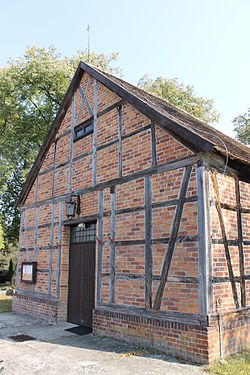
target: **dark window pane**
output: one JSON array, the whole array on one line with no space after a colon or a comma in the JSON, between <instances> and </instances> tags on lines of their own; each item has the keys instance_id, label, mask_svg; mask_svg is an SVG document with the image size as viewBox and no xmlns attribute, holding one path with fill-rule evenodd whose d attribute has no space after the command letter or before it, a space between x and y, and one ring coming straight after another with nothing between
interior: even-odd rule
<instances>
[{"instance_id":1,"label":"dark window pane","mask_svg":"<svg viewBox=\"0 0 250 375\"><path fill-rule=\"evenodd\" d=\"M90 242L94 242L96 238L96 223L86 223L84 228L76 226L72 227L71 230L71 243L79 243Z\"/></svg>"},{"instance_id":2,"label":"dark window pane","mask_svg":"<svg viewBox=\"0 0 250 375\"><path fill-rule=\"evenodd\" d=\"M83 136L84 132L84 130L82 129L78 129L80 130L76 131L75 135L77 139L78 138L80 137Z\"/></svg>"},{"instance_id":3,"label":"dark window pane","mask_svg":"<svg viewBox=\"0 0 250 375\"><path fill-rule=\"evenodd\" d=\"M91 124L89 125L87 125L84 129L85 134L88 133L92 132L93 130L93 125Z\"/></svg>"}]
</instances>

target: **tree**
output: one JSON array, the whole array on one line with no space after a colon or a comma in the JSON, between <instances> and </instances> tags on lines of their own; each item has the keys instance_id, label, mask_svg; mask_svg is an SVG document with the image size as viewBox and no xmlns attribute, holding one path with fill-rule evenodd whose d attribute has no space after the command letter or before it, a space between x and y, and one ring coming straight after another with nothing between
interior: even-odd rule
<instances>
[{"instance_id":1,"label":"tree","mask_svg":"<svg viewBox=\"0 0 250 375\"><path fill-rule=\"evenodd\" d=\"M154 80L151 79L148 75L144 75L140 80L138 84L139 87L156 95L166 100L170 103L188 112L194 116L206 122L211 124L215 122L218 122L219 116L215 109L213 107L213 101L210 99L205 99L201 97L196 96L194 90L193 86L187 85L186 87L183 83L179 83L177 79L168 79L161 77L159 77Z\"/></svg>"},{"instance_id":2,"label":"tree","mask_svg":"<svg viewBox=\"0 0 250 375\"><path fill-rule=\"evenodd\" d=\"M14 273L14 269L12 257L9 262L8 273L8 277L9 281L12 281L12 278Z\"/></svg>"},{"instance_id":3,"label":"tree","mask_svg":"<svg viewBox=\"0 0 250 375\"><path fill-rule=\"evenodd\" d=\"M3 250L4 246L4 239L2 225L0 221L0 251Z\"/></svg>"},{"instance_id":4,"label":"tree","mask_svg":"<svg viewBox=\"0 0 250 375\"><path fill-rule=\"evenodd\" d=\"M2 219L0 215L0 268L4 266L5 264L5 251L4 234L2 223Z\"/></svg>"},{"instance_id":5,"label":"tree","mask_svg":"<svg viewBox=\"0 0 250 375\"><path fill-rule=\"evenodd\" d=\"M0 214L4 236L5 252L11 252L17 244L19 229L19 214L15 205L23 184L47 133L80 60L88 61L88 51L80 51L72 57L62 57L54 47L47 49L30 47L25 50L24 56L16 60L11 60L6 67L0 68ZM159 77L154 81L145 76L139 81L139 86L163 97L179 107L208 122L218 121L218 115L213 108L213 102L195 96L192 86L185 86L176 80L169 80ZM89 57L89 63L118 75L121 73L116 61L118 56L115 52L108 55L91 53Z\"/></svg>"},{"instance_id":6,"label":"tree","mask_svg":"<svg viewBox=\"0 0 250 375\"><path fill-rule=\"evenodd\" d=\"M43 48L28 47L23 57L16 60L11 60L6 67L0 68L0 196L0 214L2 218L4 237L8 239L5 244L15 244L18 238L19 218L16 202L23 184L47 133L80 60L87 61L88 57L87 51L79 51L75 56L62 58L55 48L51 47L47 50ZM114 73L120 73L120 69L116 66L117 54L113 53L109 55L91 53L89 59L91 64Z\"/></svg>"},{"instance_id":7,"label":"tree","mask_svg":"<svg viewBox=\"0 0 250 375\"><path fill-rule=\"evenodd\" d=\"M236 130L237 136L236 134L237 139L244 143L248 145L250 145L250 107L247 112L245 114L237 116L233 121L234 127L235 132Z\"/></svg>"}]
</instances>

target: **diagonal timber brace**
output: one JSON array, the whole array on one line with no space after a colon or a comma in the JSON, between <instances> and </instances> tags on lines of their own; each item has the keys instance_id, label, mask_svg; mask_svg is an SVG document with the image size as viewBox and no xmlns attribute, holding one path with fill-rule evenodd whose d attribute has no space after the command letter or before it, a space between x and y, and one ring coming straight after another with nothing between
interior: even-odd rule
<instances>
[{"instance_id":1,"label":"diagonal timber brace","mask_svg":"<svg viewBox=\"0 0 250 375\"><path fill-rule=\"evenodd\" d=\"M78 124L79 119L83 108L84 100L83 98L82 98L79 108L75 122L74 126L75 128Z\"/></svg>"},{"instance_id":2,"label":"diagonal timber brace","mask_svg":"<svg viewBox=\"0 0 250 375\"><path fill-rule=\"evenodd\" d=\"M86 86L85 93L83 90L80 84L79 87L79 91L81 96L84 101L86 107L90 116L92 117L93 116L93 112L88 102L87 97L86 97L90 82L90 77Z\"/></svg>"},{"instance_id":3,"label":"diagonal timber brace","mask_svg":"<svg viewBox=\"0 0 250 375\"><path fill-rule=\"evenodd\" d=\"M219 194L218 186L215 173L216 172L212 171L211 174L216 200L216 207L220 224L223 242L225 250L225 253L228 270L230 280L231 284L234 303L237 309L239 308L239 304L236 285L231 260L228 241L226 233L225 223L224 223L221 205L220 201Z\"/></svg>"},{"instance_id":4,"label":"diagonal timber brace","mask_svg":"<svg viewBox=\"0 0 250 375\"><path fill-rule=\"evenodd\" d=\"M241 300L241 305L242 307L246 307L246 290L245 273L244 256L243 241L242 220L242 211L240 193L240 186L238 177L235 177L235 188L236 200L237 220L238 240L239 260L240 278Z\"/></svg>"},{"instance_id":5,"label":"diagonal timber brace","mask_svg":"<svg viewBox=\"0 0 250 375\"><path fill-rule=\"evenodd\" d=\"M163 294L167 279L172 259L181 222L185 198L187 191L191 173L192 169L192 166L187 166L184 171L183 176L182 182L180 190L178 203L176 207L175 215L172 226L169 240L166 251L162 268L160 280L158 288L156 294L153 306L153 310L159 310L162 302Z\"/></svg>"}]
</instances>

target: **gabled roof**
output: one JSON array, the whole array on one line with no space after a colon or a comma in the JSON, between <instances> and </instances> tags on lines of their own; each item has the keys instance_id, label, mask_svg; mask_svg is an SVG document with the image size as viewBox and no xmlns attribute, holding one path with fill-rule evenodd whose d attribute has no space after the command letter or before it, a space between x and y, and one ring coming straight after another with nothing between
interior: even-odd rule
<instances>
[{"instance_id":1,"label":"gabled roof","mask_svg":"<svg viewBox=\"0 0 250 375\"><path fill-rule=\"evenodd\" d=\"M52 125L46 137L38 155L24 184L17 205L21 205L25 200L34 182L49 149L55 138L61 123L70 105L74 91L78 88L84 72L86 72L109 89L125 100L168 132L193 151L202 152L213 152L218 153L229 158L229 165L239 170L239 176L250 181L250 148L238 141L224 134L211 126L176 107L164 100L118 78L110 74L83 62L80 62L75 74L67 91Z\"/></svg>"}]
</instances>

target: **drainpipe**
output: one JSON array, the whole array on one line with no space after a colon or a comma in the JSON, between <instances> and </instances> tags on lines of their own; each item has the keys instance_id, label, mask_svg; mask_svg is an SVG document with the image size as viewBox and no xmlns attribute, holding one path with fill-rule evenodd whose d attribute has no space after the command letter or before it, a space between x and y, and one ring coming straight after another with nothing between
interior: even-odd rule
<instances>
[{"instance_id":1,"label":"drainpipe","mask_svg":"<svg viewBox=\"0 0 250 375\"><path fill-rule=\"evenodd\" d=\"M217 302L219 306L219 334L220 350L220 357L222 361L223 359L223 353L222 336L222 305L221 296L220 296Z\"/></svg>"}]
</instances>

